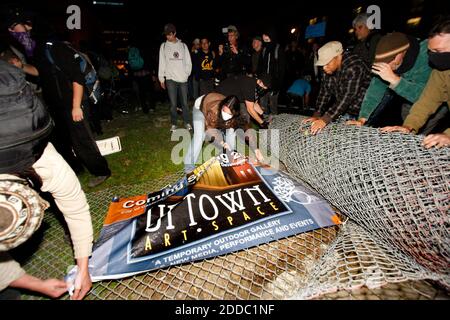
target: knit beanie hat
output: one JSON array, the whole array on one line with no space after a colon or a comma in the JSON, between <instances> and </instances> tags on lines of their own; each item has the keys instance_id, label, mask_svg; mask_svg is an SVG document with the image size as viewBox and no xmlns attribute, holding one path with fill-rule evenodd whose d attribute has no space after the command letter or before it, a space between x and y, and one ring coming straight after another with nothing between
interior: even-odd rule
<instances>
[{"instance_id":1,"label":"knit beanie hat","mask_svg":"<svg viewBox=\"0 0 450 320\"><path fill-rule=\"evenodd\" d=\"M5 180L0 180L0 251L7 251L16 247L24 242L31 237L34 232L38 229L41 224L45 211L49 206L48 202L42 199L37 192L23 183L17 181Z\"/></svg>"},{"instance_id":2,"label":"knit beanie hat","mask_svg":"<svg viewBox=\"0 0 450 320\"><path fill-rule=\"evenodd\" d=\"M382 37L379 41L377 45L375 57L375 62L377 63L381 62L388 63L392 61L395 57L398 54L409 49L410 45L408 38L405 34L398 32L393 32L395 33L390 33Z\"/></svg>"}]
</instances>

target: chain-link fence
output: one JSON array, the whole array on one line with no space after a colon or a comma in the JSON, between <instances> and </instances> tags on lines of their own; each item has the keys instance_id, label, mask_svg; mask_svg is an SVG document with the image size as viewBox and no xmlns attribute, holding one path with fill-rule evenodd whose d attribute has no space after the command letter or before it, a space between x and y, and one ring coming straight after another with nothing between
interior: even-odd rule
<instances>
[{"instance_id":1,"label":"chain-link fence","mask_svg":"<svg viewBox=\"0 0 450 320\"><path fill-rule=\"evenodd\" d=\"M433 279L448 287L450 283L449 273L450 251L449 223L450 203L450 149L424 149L421 145L423 137L399 134L384 134L373 128L346 126L342 124L330 124L319 135L311 136L308 132L309 125L301 124L304 117L288 115L275 116L270 128L279 130L280 141L277 152L291 174L306 182L349 218L350 222L345 226L339 236L313 271L306 287L298 293L298 298L313 297L324 293L341 289L349 290L362 287L375 288L387 283L395 283L410 280Z\"/></svg>"},{"instance_id":2,"label":"chain-link fence","mask_svg":"<svg viewBox=\"0 0 450 320\"><path fill-rule=\"evenodd\" d=\"M95 284L85 299L333 299L448 299L448 294L423 278L448 285L448 243L449 179L449 150L422 150L419 137L396 135L381 135L375 129L346 127L332 124L316 137L305 136L305 127L300 128L300 118L288 114L275 117L272 127L280 130L281 143L279 147L281 159L295 177L307 182L350 219L342 226L320 229L219 257L158 270L119 280L102 281ZM68 265L73 264L69 235L62 226L60 215L47 213L42 230L31 243L39 243L39 247L30 249L34 254L22 264L30 274L42 277L62 277ZM99 233L112 196L126 197L160 189L181 177L180 173L156 181L130 186L120 186L87 195L91 207L95 236ZM41 299L41 296L27 295L28 299Z\"/></svg>"}]
</instances>

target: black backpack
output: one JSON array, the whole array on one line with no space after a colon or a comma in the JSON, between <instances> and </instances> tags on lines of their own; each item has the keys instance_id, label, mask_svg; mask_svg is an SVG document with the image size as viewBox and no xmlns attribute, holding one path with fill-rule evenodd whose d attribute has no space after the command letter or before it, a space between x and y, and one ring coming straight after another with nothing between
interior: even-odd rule
<instances>
[{"instance_id":1,"label":"black backpack","mask_svg":"<svg viewBox=\"0 0 450 320\"><path fill-rule=\"evenodd\" d=\"M32 89L26 81L24 72L18 68L4 61L0 61L0 170L0 174L5 173L19 173L28 168L38 160L47 144L47 138L53 127L53 122L47 110L39 98L34 94Z\"/></svg>"}]
</instances>

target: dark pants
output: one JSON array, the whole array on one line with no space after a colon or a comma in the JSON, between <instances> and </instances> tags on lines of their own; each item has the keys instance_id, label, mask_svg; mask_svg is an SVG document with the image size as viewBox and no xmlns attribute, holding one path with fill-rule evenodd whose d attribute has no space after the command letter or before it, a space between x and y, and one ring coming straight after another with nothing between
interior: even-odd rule
<instances>
[{"instance_id":1,"label":"dark pants","mask_svg":"<svg viewBox=\"0 0 450 320\"><path fill-rule=\"evenodd\" d=\"M101 155L93 136L89 124L89 111L84 108L84 119L79 122L74 122L72 118L71 108L65 108L60 106L59 108L51 108L52 113L55 123L55 128L53 133L52 142L57 150L74 170L75 172L79 171L79 162L94 176L106 176L111 174L108 164L105 158ZM87 103L83 102L84 106Z\"/></svg>"},{"instance_id":2,"label":"dark pants","mask_svg":"<svg viewBox=\"0 0 450 320\"><path fill-rule=\"evenodd\" d=\"M140 105L144 113L148 113L149 109L154 109L154 97L153 88L154 90L152 79L150 75L144 76L134 76L133 79L136 85L135 87L139 98Z\"/></svg>"},{"instance_id":3,"label":"dark pants","mask_svg":"<svg viewBox=\"0 0 450 320\"><path fill-rule=\"evenodd\" d=\"M177 107L179 102L182 108L183 112L183 119L185 125L190 123L189 111L188 106L188 86L187 82L183 83L178 82L171 80L166 80L166 86L171 106L171 121L172 125L177 125Z\"/></svg>"},{"instance_id":4,"label":"dark pants","mask_svg":"<svg viewBox=\"0 0 450 320\"><path fill-rule=\"evenodd\" d=\"M211 79L200 79L199 82L199 95L201 96L210 93L214 91L214 80L213 78Z\"/></svg>"},{"instance_id":5,"label":"dark pants","mask_svg":"<svg viewBox=\"0 0 450 320\"><path fill-rule=\"evenodd\" d=\"M376 109L373 111L368 120L367 125L374 127L380 127L396 125L402 125L411 110L413 104L395 93L393 90L388 89ZM444 105L439 108L435 114L431 116L425 124L418 133L426 135L431 133L433 133L447 115L449 109Z\"/></svg>"}]
</instances>

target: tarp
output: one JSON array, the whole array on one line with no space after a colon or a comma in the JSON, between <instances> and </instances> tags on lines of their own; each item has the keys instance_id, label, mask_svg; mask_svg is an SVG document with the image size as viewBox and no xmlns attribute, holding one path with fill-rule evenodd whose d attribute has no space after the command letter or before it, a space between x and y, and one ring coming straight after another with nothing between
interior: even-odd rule
<instances>
[{"instance_id":1,"label":"tarp","mask_svg":"<svg viewBox=\"0 0 450 320\"><path fill-rule=\"evenodd\" d=\"M199 167L191 174L156 192L133 197L113 199L104 222L104 226L96 243L89 264L89 270L93 281L120 278L147 271L204 259L233 252L308 231L339 224L339 218L323 198L305 185L291 178L287 173L264 166L255 166L235 154L231 160L225 154L210 160Z\"/></svg>"}]
</instances>

